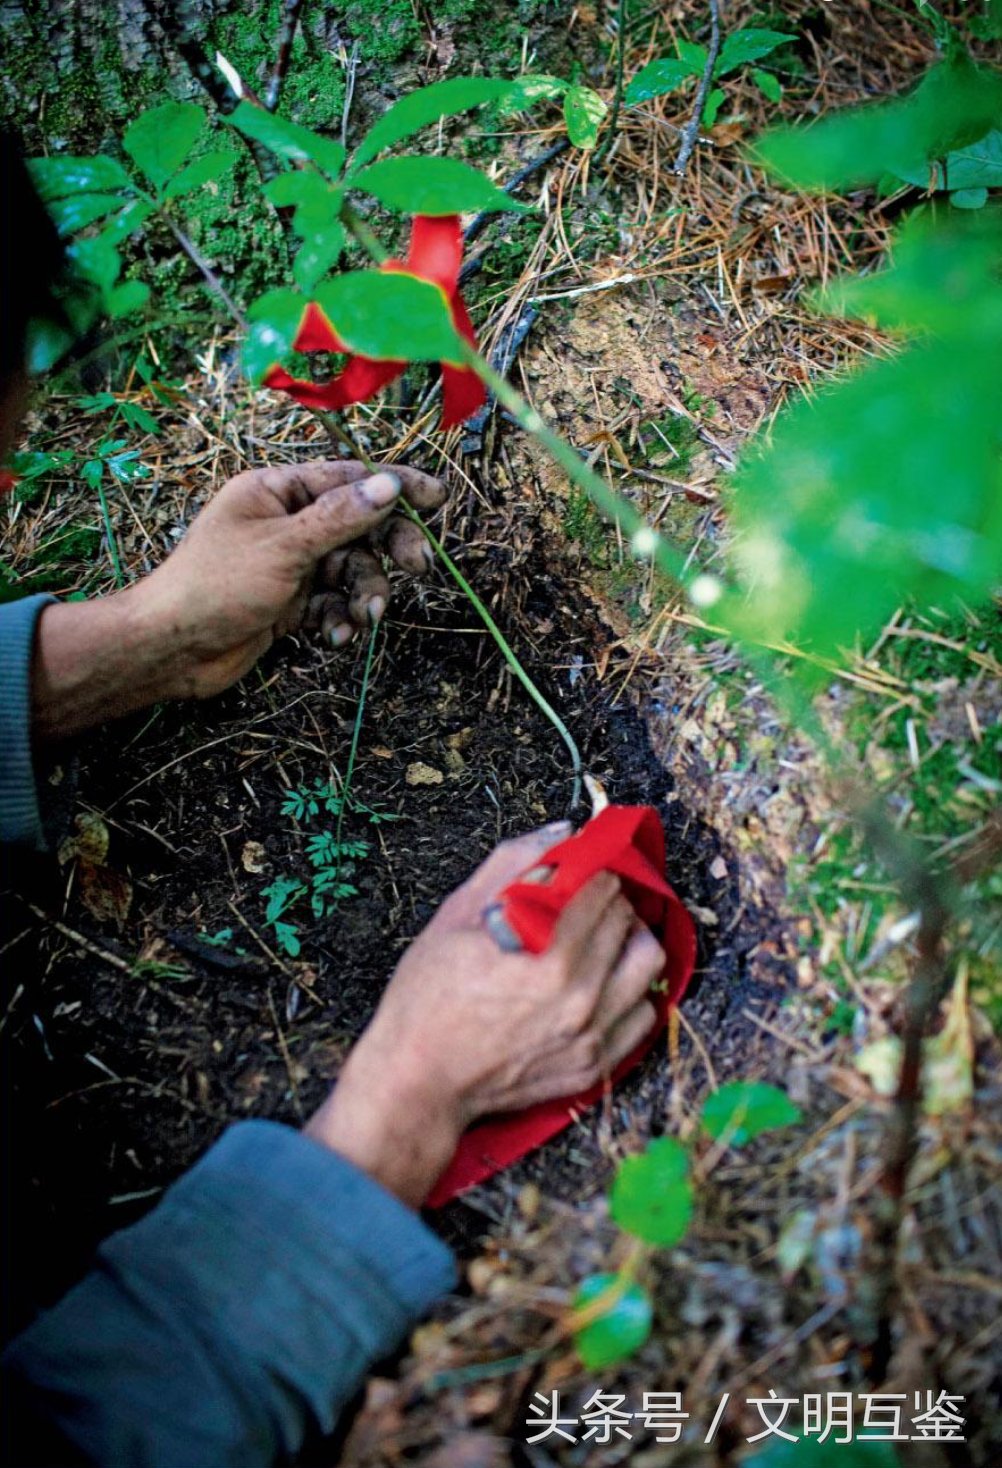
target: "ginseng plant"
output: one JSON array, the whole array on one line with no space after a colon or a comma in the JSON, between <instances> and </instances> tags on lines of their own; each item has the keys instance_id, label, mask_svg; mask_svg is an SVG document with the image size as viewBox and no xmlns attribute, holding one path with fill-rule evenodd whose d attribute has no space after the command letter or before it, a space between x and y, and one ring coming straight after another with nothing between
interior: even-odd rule
<instances>
[{"instance_id":1,"label":"ginseng plant","mask_svg":"<svg viewBox=\"0 0 1002 1468\"><path fill-rule=\"evenodd\" d=\"M492 78L455 78L415 91L394 104L364 136L349 158L343 145L244 99L226 120L257 147L269 149L286 167L263 186L268 199L280 210L291 211L291 228L302 241L291 268L295 287L269 291L249 308L243 364L252 382L290 395L321 418L330 433L371 468L376 467L349 437L334 415L341 409L370 398L414 363L438 363L442 374L442 430L456 427L485 405L488 388L524 429L534 434L599 509L628 533L635 555L657 558L672 575L681 576L683 558L647 525L630 503L614 493L571 446L555 435L478 350L474 330L458 288L463 246L461 214L527 209L472 167L448 156L380 156L385 150L440 120L507 97L512 83ZM413 508L403 501L402 510L421 527L440 560L474 606L511 669L563 739L572 759L575 803L580 789L581 761L577 747L562 720L527 675L483 603L441 543ZM393 258L350 200L355 193L367 195L385 208L412 216L407 258ZM286 365L292 353L340 354L348 359L334 378L323 382L292 374ZM373 267L331 274L350 238L369 256Z\"/></svg>"}]
</instances>

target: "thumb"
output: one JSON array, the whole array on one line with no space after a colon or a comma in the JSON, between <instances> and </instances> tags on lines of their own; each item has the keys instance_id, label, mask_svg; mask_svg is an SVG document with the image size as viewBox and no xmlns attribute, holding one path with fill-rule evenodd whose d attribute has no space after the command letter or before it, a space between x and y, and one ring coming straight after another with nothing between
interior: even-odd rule
<instances>
[{"instance_id":1,"label":"thumb","mask_svg":"<svg viewBox=\"0 0 1002 1468\"><path fill-rule=\"evenodd\" d=\"M290 517L290 528L301 549L314 560L318 560L330 551L348 543L376 528L386 517L400 495L402 482L396 475L388 472L380 472L370 477L325 491L311 503Z\"/></svg>"}]
</instances>

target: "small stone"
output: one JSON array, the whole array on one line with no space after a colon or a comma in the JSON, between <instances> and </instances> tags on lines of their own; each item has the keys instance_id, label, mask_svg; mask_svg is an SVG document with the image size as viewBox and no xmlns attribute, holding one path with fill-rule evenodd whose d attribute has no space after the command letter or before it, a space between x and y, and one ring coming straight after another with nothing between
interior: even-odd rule
<instances>
[{"instance_id":1,"label":"small stone","mask_svg":"<svg viewBox=\"0 0 1002 1468\"><path fill-rule=\"evenodd\" d=\"M265 871L267 863L265 849L262 843L250 840L246 842L242 849L241 856L241 863L244 870L252 874L259 874Z\"/></svg>"}]
</instances>

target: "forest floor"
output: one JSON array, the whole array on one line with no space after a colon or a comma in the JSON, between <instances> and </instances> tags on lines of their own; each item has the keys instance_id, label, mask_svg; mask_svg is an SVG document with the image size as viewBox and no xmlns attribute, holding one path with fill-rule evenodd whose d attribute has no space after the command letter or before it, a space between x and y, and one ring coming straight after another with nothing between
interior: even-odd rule
<instances>
[{"instance_id":1,"label":"forest floor","mask_svg":"<svg viewBox=\"0 0 1002 1468\"><path fill-rule=\"evenodd\" d=\"M495 413L478 433L429 438L436 407L394 398L353 413L352 431L373 453L446 473L452 492L440 532L581 747L586 766L616 801L655 804L668 831L668 875L699 926L698 977L664 1046L566 1134L433 1217L460 1257L463 1283L379 1373L320 1461L357 1467L544 1468L548 1465L726 1465L744 1461L764 1424L750 1398L836 1392L953 1392L965 1398L966 1445L900 1444L900 1463L995 1468L1002 1434L1002 1125L997 952L979 931L954 934L951 1074L974 1088L961 1108L924 1121L906 1203L891 1375L876 1388L868 1377L881 1258L875 1247L890 1104L856 1063L862 1048L897 1034L915 927L890 875L865 846L852 816L855 792L783 718L759 675L653 571L639 564L536 446ZM500 839L570 813L567 755L450 582L400 582L376 645L347 828L369 846L333 919L314 920L306 893L282 916L297 927L298 954L266 923L263 889L279 878L310 885L306 840L333 824L327 816L288 814L289 798L340 781L357 710L365 647L332 658L304 636L279 645L239 687L206 705L168 707L99 732L50 775L74 835L53 860L27 861L5 898L4 1076L13 1134L14 1231L24 1312L67 1287L105 1233L136 1219L234 1117L302 1118L318 1102L374 1008L395 959L444 897ZM834 203L781 192L743 162L739 148L776 109L737 74L720 121L680 182L669 173L687 93L629 111L607 165L570 150L522 193L543 206L538 224L498 224L473 251L484 263L468 298L488 347L528 327L509 371L535 406L651 518L709 568L727 543L726 476L746 438L804 386L889 345L865 328L809 313L804 288L881 257L896 210L865 195ZM860 784L884 793L894 821L944 864L976 845L997 799L1002 718L1002 625L995 606L920 616L906 608L832 674L818 710ZM245 386L225 333L214 335L167 408L135 379L127 392L157 416L161 434L133 440L152 476L115 489L113 519L125 576L141 574L174 544L200 504L240 468L328 451L313 419ZM636 1357L594 1379L582 1368L566 1336L566 1308L578 1280L619 1258L604 1193L615 1161L665 1131L694 1143L699 1191L690 1234L651 1264L656 1327ZM900 87L931 59L900 12L837 0L797 29L796 108L820 110ZM112 587L93 494L69 475L4 510L4 561L26 589L101 590ZM659 1444L634 1418L631 1438L526 1444L532 1394L557 1392L569 1417L600 1387L638 1412L643 1391L681 1391L689 1417L678 1445ZM804 1113L800 1125L737 1151L698 1141L696 1120L709 1089L736 1077L781 1083ZM76 450L95 435L70 398L50 395L32 410L26 448ZM545 125L504 139L501 179L561 135ZM668 20L627 56L627 73L668 48Z\"/></svg>"}]
</instances>

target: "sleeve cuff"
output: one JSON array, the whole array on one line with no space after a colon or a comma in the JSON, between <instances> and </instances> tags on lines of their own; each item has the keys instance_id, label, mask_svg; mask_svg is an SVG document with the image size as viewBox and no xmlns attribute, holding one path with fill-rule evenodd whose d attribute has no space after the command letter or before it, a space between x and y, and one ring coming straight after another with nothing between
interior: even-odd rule
<instances>
[{"instance_id":1,"label":"sleeve cuff","mask_svg":"<svg viewBox=\"0 0 1002 1468\"><path fill-rule=\"evenodd\" d=\"M38 618L44 608L56 600L50 596L40 593L0 607L0 805L0 839L5 844L41 851L48 849L40 811L31 740L31 675L35 634Z\"/></svg>"}]
</instances>

